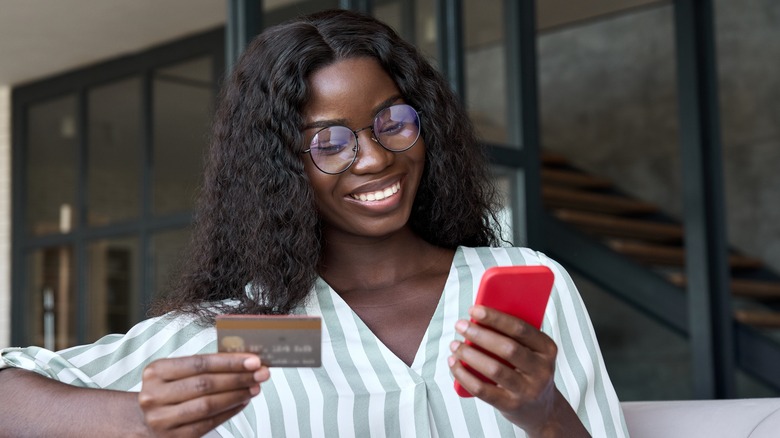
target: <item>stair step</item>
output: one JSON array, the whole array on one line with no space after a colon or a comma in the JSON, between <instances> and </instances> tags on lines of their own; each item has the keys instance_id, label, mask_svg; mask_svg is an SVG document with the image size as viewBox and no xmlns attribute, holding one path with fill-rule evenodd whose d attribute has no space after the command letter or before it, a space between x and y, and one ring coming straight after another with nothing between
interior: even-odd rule
<instances>
[{"instance_id":1,"label":"stair step","mask_svg":"<svg viewBox=\"0 0 780 438\"><path fill-rule=\"evenodd\" d=\"M736 320L744 324L758 327L771 328L780 328L780 312L761 311L753 310L736 310L734 315Z\"/></svg>"},{"instance_id":2,"label":"stair step","mask_svg":"<svg viewBox=\"0 0 780 438\"><path fill-rule=\"evenodd\" d=\"M757 299L758 300L776 300L780 299L780 282L775 282L762 280L742 279L731 279L730 288L733 295L741 297ZM665 276L670 282L680 287L685 287L687 284L687 279L684 273L670 273Z\"/></svg>"},{"instance_id":3,"label":"stair step","mask_svg":"<svg viewBox=\"0 0 780 438\"><path fill-rule=\"evenodd\" d=\"M541 176L542 184L581 188L598 189L602 189L612 187L612 183L608 179L573 170L541 168Z\"/></svg>"},{"instance_id":4,"label":"stair step","mask_svg":"<svg viewBox=\"0 0 780 438\"><path fill-rule=\"evenodd\" d=\"M606 194L592 193L555 187L542 187L542 195L546 206L552 209L561 208L565 208L612 214L641 214L654 213L658 211L657 207L652 204L619 196Z\"/></svg>"},{"instance_id":5,"label":"stair step","mask_svg":"<svg viewBox=\"0 0 780 438\"><path fill-rule=\"evenodd\" d=\"M622 254L633 258L641 262L652 265L671 266L684 266L685 260L685 252L683 247L653 244L643 242L613 239L608 239L606 244L615 251ZM754 269L762 266L761 261L749 257L733 254L729 256L729 264L732 269Z\"/></svg>"},{"instance_id":6,"label":"stair step","mask_svg":"<svg viewBox=\"0 0 780 438\"><path fill-rule=\"evenodd\" d=\"M731 283L732 293L739 296L765 300L780 299L780 283L774 282L753 280L741 279L733 279Z\"/></svg>"},{"instance_id":7,"label":"stair step","mask_svg":"<svg viewBox=\"0 0 780 438\"><path fill-rule=\"evenodd\" d=\"M543 165L554 166L561 166L568 165L569 163L568 159L564 156L560 154L552 152L546 151L541 151L541 161Z\"/></svg>"},{"instance_id":8,"label":"stair step","mask_svg":"<svg viewBox=\"0 0 780 438\"><path fill-rule=\"evenodd\" d=\"M683 228L677 224L656 222L618 217L610 215L563 209L553 211L553 215L565 222L573 225L587 232L599 235L614 237L625 237L646 240L668 242L680 242L683 238Z\"/></svg>"},{"instance_id":9,"label":"stair step","mask_svg":"<svg viewBox=\"0 0 780 438\"><path fill-rule=\"evenodd\" d=\"M612 239L608 239L606 243L610 248L619 253L630 257L640 262L652 265L675 266L684 266L684 249L681 247L676 247L660 245L654 245L631 241Z\"/></svg>"}]
</instances>

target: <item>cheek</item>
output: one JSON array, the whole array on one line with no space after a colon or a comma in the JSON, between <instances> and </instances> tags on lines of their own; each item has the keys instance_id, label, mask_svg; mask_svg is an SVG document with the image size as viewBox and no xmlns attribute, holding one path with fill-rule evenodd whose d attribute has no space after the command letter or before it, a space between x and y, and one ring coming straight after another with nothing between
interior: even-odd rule
<instances>
[{"instance_id":1,"label":"cheek","mask_svg":"<svg viewBox=\"0 0 780 438\"><path fill-rule=\"evenodd\" d=\"M303 160L304 171L310 183L316 178L318 170L313 164L310 158L307 153Z\"/></svg>"},{"instance_id":2,"label":"cheek","mask_svg":"<svg viewBox=\"0 0 780 438\"><path fill-rule=\"evenodd\" d=\"M420 139L416 145L412 149L413 155L412 159L422 167L424 167L426 160L426 153L427 149L425 143Z\"/></svg>"}]
</instances>

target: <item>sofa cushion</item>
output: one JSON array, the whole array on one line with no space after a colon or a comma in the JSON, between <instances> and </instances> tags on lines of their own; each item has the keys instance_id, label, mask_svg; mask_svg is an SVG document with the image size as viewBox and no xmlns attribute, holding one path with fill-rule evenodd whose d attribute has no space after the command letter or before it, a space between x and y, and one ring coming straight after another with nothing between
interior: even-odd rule
<instances>
[{"instance_id":1,"label":"sofa cushion","mask_svg":"<svg viewBox=\"0 0 780 438\"><path fill-rule=\"evenodd\" d=\"M780 398L708 400L676 401L622 402L622 406L631 438L654 438L658 437L671 438L720 437L739 438L743 437L758 438L780 437Z\"/></svg>"}]
</instances>

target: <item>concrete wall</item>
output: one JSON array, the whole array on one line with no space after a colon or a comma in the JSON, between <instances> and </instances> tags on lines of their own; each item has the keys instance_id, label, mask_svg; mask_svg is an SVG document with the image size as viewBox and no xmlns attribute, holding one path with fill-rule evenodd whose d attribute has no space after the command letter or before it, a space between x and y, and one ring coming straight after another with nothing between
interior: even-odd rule
<instances>
[{"instance_id":1,"label":"concrete wall","mask_svg":"<svg viewBox=\"0 0 780 438\"><path fill-rule=\"evenodd\" d=\"M729 236L732 243L752 255L758 256L780 273L780 171L780 68L780 2L773 0L742 0L738 2L719 0L716 4L718 13L716 18L724 151L724 165L728 211Z\"/></svg>"},{"instance_id":2,"label":"concrete wall","mask_svg":"<svg viewBox=\"0 0 780 438\"><path fill-rule=\"evenodd\" d=\"M11 261L11 134L11 128L10 87L0 87L0 348L10 345L11 287L10 271Z\"/></svg>"},{"instance_id":3,"label":"concrete wall","mask_svg":"<svg viewBox=\"0 0 780 438\"><path fill-rule=\"evenodd\" d=\"M686 170L680 168L674 16L672 6L662 4L542 33L539 42L539 67L542 143L545 148L564 154L580 167L611 179L622 189L642 199L654 202L670 215L680 217L682 209L682 176ZM716 1L717 48L728 230L730 243L747 254L759 258L780 273L780 93L780 2L771 0ZM578 276L576 281L590 312L611 377L622 400L691 398L690 345L682 338ZM736 384L739 397L778 396L772 391L739 372Z\"/></svg>"},{"instance_id":4,"label":"concrete wall","mask_svg":"<svg viewBox=\"0 0 780 438\"><path fill-rule=\"evenodd\" d=\"M672 215L679 216L682 210L678 150L678 124L673 15L672 6L662 6L615 16L543 34L539 40L539 72L542 144L544 148L564 154L578 166L611 179L623 189L643 199L656 203Z\"/></svg>"},{"instance_id":5,"label":"concrete wall","mask_svg":"<svg viewBox=\"0 0 780 438\"><path fill-rule=\"evenodd\" d=\"M544 33L539 40L540 95L543 147L566 155L581 167L610 178L626 191L660 206L671 215L680 217L682 209L682 174L679 159L677 92L673 7L667 4ZM749 255L758 257L780 273L780 174L776 171L780 163L780 54L780 2L769 0L751 0L736 2L722 0L716 2L716 20L723 148L728 231L731 244Z\"/></svg>"}]
</instances>

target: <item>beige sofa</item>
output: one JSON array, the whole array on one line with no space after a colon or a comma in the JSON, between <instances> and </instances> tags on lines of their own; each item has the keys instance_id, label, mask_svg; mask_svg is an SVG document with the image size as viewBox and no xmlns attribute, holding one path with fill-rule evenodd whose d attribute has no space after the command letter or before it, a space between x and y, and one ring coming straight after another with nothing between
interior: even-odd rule
<instances>
[{"instance_id":1,"label":"beige sofa","mask_svg":"<svg viewBox=\"0 0 780 438\"><path fill-rule=\"evenodd\" d=\"M757 438L780 438L780 397L759 399L710 400L696 401L664 401L642 402L625 402L621 404L631 438L721 438L740 438L744 437Z\"/></svg>"}]
</instances>

